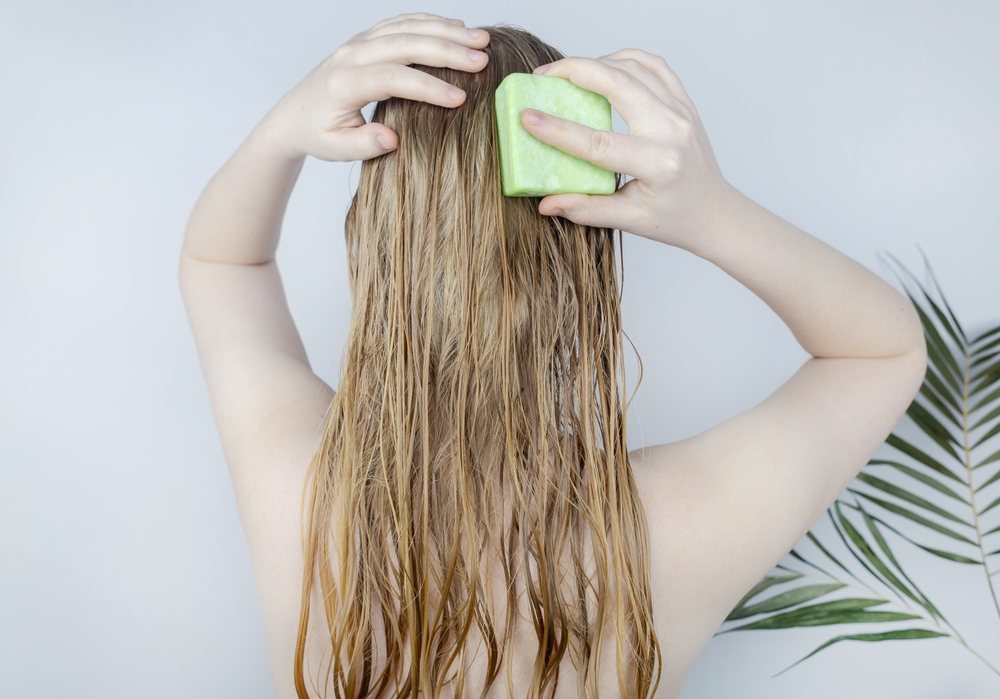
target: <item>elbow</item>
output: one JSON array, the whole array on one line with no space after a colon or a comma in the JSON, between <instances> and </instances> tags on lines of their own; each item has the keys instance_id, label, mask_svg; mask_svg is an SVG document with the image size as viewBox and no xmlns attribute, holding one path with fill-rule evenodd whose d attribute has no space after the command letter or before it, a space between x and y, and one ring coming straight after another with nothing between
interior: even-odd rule
<instances>
[{"instance_id":1,"label":"elbow","mask_svg":"<svg viewBox=\"0 0 1000 699\"><path fill-rule=\"evenodd\" d=\"M910 349L904 352L900 358L906 365L911 374L911 398L916 396L925 380L928 362L928 354L924 330L918 315L912 306L908 303L908 311L913 320L909 325L908 341L907 345Z\"/></svg>"}]
</instances>

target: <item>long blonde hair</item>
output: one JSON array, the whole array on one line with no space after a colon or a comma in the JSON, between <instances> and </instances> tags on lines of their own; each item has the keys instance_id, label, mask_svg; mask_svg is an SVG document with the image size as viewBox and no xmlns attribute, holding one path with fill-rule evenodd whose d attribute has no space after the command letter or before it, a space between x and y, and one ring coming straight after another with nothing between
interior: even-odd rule
<instances>
[{"instance_id":1,"label":"long blonde hair","mask_svg":"<svg viewBox=\"0 0 1000 699\"><path fill-rule=\"evenodd\" d=\"M318 580L331 645L325 683L337 699L382 698L392 686L391 699L437 699L448 682L463 697L467 640L474 627L486 647L487 675L480 699L498 677L523 596L538 643L529 693L531 699L554 695L560 663L568 653L579 673L579 695L597 699L603 632L614 629L621 696L643 698L656 690L663 661L652 618L646 521L628 461L624 411L624 372L615 232L538 214L538 198L505 198L501 193L493 93L504 77L563 57L524 29L489 26L488 65L479 72L415 66L467 91L467 100L456 109L396 98L378 103L372 117L399 134L398 150L364 162L345 226L353 307L340 382L307 484L304 583L293 674L299 698L309 698L304 665L312 594ZM494 610L491 573L503 570L506 611ZM506 693L514 699L510 673Z\"/></svg>"}]
</instances>

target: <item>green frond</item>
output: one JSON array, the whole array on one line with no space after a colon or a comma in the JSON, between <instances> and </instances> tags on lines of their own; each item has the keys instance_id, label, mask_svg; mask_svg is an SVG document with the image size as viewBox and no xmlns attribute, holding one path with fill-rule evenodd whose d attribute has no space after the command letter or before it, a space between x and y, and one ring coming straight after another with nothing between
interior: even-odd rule
<instances>
[{"instance_id":1,"label":"green frond","mask_svg":"<svg viewBox=\"0 0 1000 699\"><path fill-rule=\"evenodd\" d=\"M977 469L1000 460L1000 449L989 456L984 460L972 467L973 469Z\"/></svg>"},{"instance_id":2,"label":"green frond","mask_svg":"<svg viewBox=\"0 0 1000 699\"><path fill-rule=\"evenodd\" d=\"M979 512L980 517L995 507L1000 504L1000 497L998 497Z\"/></svg>"},{"instance_id":3,"label":"green frond","mask_svg":"<svg viewBox=\"0 0 1000 699\"><path fill-rule=\"evenodd\" d=\"M961 422L961 413L956 414L952 407L942 400L938 394L929 383L925 381L921 386L919 393L926 400L942 415L952 424L961 431L963 428Z\"/></svg>"},{"instance_id":4,"label":"green frond","mask_svg":"<svg viewBox=\"0 0 1000 699\"><path fill-rule=\"evenodd\" d=\"M990 430L977 440L971 447L972 450L983 444L998 434L1000 434L1000 422L999 422L990 429Z\"/></svg>"},{"instance_id":5,"label":"green frond","mask_svg":"<svg viewBox=\"0 0 1000 699\"><path fill-rule=\"evenodd\" d=\"M977 560L964 556L950 552L938 549L914 542L915 545L927 552L944 559L963 564L978 565L982 565L982 561Z\"/></svg>"},{"instance_id":6,"label":"green frond","mask_svg":"<svg viewBox=\"0 0 1000 699\"><path fill-rule=\"evenodd\" d=\"M924 593L920 590L916 584L906 573L896 558L887 542L876 525L877 518L868 514L859 501L854 508L861 513L861 515L873 538L888 559L912 588L917 597L912 598L931 614L932 618L937 618L948 623L944 616ZM887 527L891 530L896 531L891 527Z\"/></svg>"},{"instance_id":7,"label":"green frond","mask_svg":"<svg viewBox=\"0 0 1000 699\"><path fill-rule=\"evenodd\" d=\"M817 598L833 592L847 586L843 583L830 583L809 585L792 589L755 604L735 609L727 616L726 621L735 620L766 613L783 610Z\"/></svg>"},{"instance_id":8,"label":"green frond","mask_svg":"<svg viewBox=\"0 0 1000 699\"><path fill-rule=\"evenodd\" d=\"M879 623L917 619L921 617L912 614L897 612L867 611L868 608L888 603L883 599L848 598L801 607L792 611L784 612L740 626L729 629L721 633L727 633L735 631L821 626L851 623Z\"/></svg>"},{"instance_id":9,"label":"green frond","mask_svg":"<svg viewBox=\"0 0 1000 699\"><path fill-rule=\"evenodd\" d=\"M975 370L984 364L997 357L1000 357L1000 350L995 351L984 354L976 354L970 355L973 359L969 366L970 370Z\"/></svg>"},{"instance_id":10,"label":"green frond","mask_svg":"<svg viewBox=\"0 0 1000 699\"><path fill-rule=\"evenodd\" d=\"M977 493L993 483L1000 480L1000 468L990 478L979 486L975 488L975 492Z\"/></svg>"},{"instance_id":11,"label":"green frond","mask_svg":"<svg viewBox=\"0 0 1000 699\"><path fill-rule=\"evenodd\" d=\"M962 400L962 391L950 390L944 383L941 377L932 365L928 364L925 375L925 381L924 386L928 386L933 389L935 393L952 407L957 415L961 415L963 411L961 406Z\"/></svg>"},{"instance_id":12,"label":"green frond","mask_svg":"<svg viewBox=\"0 0 1000 699\"><path fill-rule=\"evenodd\" d=\"M918 496L911 493L900 487L863 472L858 474L857 479L873 487L942 517L971 528L973 525L969 522Z\"/></svg>"},{"instance_id":13,"label":"green frond","mask_svg":"<svg viewBox=\"0 0 1000 699\"><path fill-rule=\"evenodd\" d=\"M949 552L926 546L915 541L910 537L884 520L865 511L866 514L881 525L893 532L911 544L932 554L955 562L978 565L983 562L977 560ZM860 504L856 505L845 502L844 506L853 508L862 511Z\"/></svg>"},{"instance_id":14,"label":"green frond","mask_svg":"<svg viewBox=\"0 0 1000 699\"><path fill-rule=\"evenodd\" d=\"M983 425L987 423L991 420L997 417L1000 417L1000 405L997 405L995 408L979 420L973 425L968 429L974 430Z\"/></svg>"},{"instance_id":15,"label":"green frond","mask_svg":"<svg viewBox=\"0 0 1000 699\"><path fill-rule=\"evenodd\" d=\"M921 320L925 333L929 361L940 371L957 394L962 394L963 373L950 349L941 336L930 317L923 311L912 296L909 297Z\"/></svg>"},{"instance_id":16,"label":"green frond","mask_svg":"<svg viewBox=\"0 0 1000 699\"><path fill-rule=\"evenodd\" d=\"M836 643L847 640L853 640L867 642L874 642L896 640L911 640L947 637L949 634L931 630L917 628L876 633L868 633L845 635L838 636L824 643L799 660L772 676L772 678L781 674L826 648Z\"/></svg>"},{"instance_id":17,"label":"green frond","mask_svg":"<svg viewBox=\"0 0 1000 699\"><path fill-rule=\"evenodd\" d=\"M954 447L962 448L961 443L933 416L914 399L907 410L909 417L937 444L957 461L962 461Z\"/></svg>"},{"instance_id":18,"label":"green frond","mask_svg":"<svg viewBox=\"0 0 1000 699\"><path fill-rule=\"evenodd\" d=\"M744 596L733 609L729 616L726 620L729 620L733 614L743 609L747 602L757 595L774 585L779 584L803 577L802 573L795 573L790 575L780 576L766 576L752 588Z\"/></svg>"},{"instance_id":19,"label":"green frond","mask_svg":"<svg viewBox=\"0 0 1000 699\"><path fill-rule=\"evenodd\" d=\"M994 342L1000 343L1000 325L998 325L985 331L972 340L971 345L976 345L993 337L995 337ZM980 347L977 351L983 350Z\"/></svg>"},{"instance_id":20,"label":"green frond","mask_svg":"<svg viewBox=\"0 0 1000 699\"><path fill-rule=\"evenodd\" d=\"M886 443L937 472L954 480L963 485L968 485L964 480L938 461L920 449L911 444L894 433L892 433L886 438Z\"/></svg>"},{"instance_id":21,"label":"green frond","mask_svg":"<svg viewBox=\"0 0 1000 699\"><path fill-rule=\"evenodd\" d=\"M917 480L934 489L968 506L970 505L969 501L932 476L928 475L901 463L891 460L873 459L869 461L868 466L883 465L888 465L912 478Z\"/></svg>"},{"instance_id":22,"label":"green frond","mask_svg":"<svg viewBox=\"0 0 1000 699\"><path fill-rule=\"evenodd\" d=\"M858 580L849 569L845 566L831 553L820 542L811 531L807 532L807 536L814 545L829 559L850 576L856 580Z\"/></svg>"},{"instance_id":23,"label":"green frond","mask_svg":"<svg viewBox=\"0 0 1000 699\"><path fill-rule=\"evenodd\" d=\"M835 502L834 507L841 525L854 544L862 553L868 561L879 573L877 577L880 581L895 592L902 594L916 603L922 605L921 601L892 571L875 552L861 534L844 515L840 508L839 502Z\"/></svg>"},{"instance_id":24,"label":"green frond","mask_svg":"<svg viewBox=\"0 0 1000 699\"><path fill-rule=\"evenodd\" d=\"M967 346L969 343L966 335L958 319L947 302L946 298L939 284L930 262L922 249L918 244L917 248L920 253L930 277L941 300L947 310L950 317L962 339L958 344ZM924 289L925 296L927 295Z\"/></svg>"},{"instance_id":25,"label":"green frond","mask_svg":"<svg viewBox=\"0 0 1000 699\"><path fill-rule=\"evenodd\" d=\"M977 375L974 385L970 386L969 393L970 398L976 396L981 392L991 387L1000 380L1000 361L986 370Z\"/></svg>"},{"instance_id":26,"label":"green frond","mask_svg":"<svg viewBox=\"0 0 1000 699\"><path fill-rule=\"evenodd\" d=\"M1000 345L1000 325L993 327L979 335L976 339L972 341L972 345L980 345L973 351L978 352L986 352ZM979 344L984 342L987 344Z\"/></svg>"},{"instance_id":27,"label":"green frond","mask_svg":"<svg viewBox=\"0 0 1000 699\"><path fill-rule=\"evenodd\" d=\"M979 366L970 372L970 382L977 385L988 377L996 377L1000 372L1000 359L993 359L990 361L984 362Z\"/></svg>"},{"instance_id":28,"label":"green frond","mask_svg":"<svg viewBox=\"0 0 1000 699\"><path fill-rule=\"evenodd\" d=\"M1000 398L1000 386L982 399L969 409L970 414L974 413L991 403L991 402Z\"/></svg>"},{"instance_id":29,"label":"green frond","mask_svg":"<svg viewBox=\"0 0 1000 699\"><path fill-rule=\"evenodd\" d=\"M872 496L863 492L848 488L848 491L867 500L872 502L889 511L904 517L956 540L975 546L975 542L964 536L948 528L938 524L904 508L895 504Z\"/></svg>"}]
</instances>

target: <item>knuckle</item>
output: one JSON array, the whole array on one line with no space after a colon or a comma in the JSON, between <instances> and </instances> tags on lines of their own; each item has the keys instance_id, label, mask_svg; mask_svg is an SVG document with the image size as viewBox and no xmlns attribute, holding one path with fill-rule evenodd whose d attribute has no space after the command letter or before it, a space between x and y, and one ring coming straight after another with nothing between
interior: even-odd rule
<instances>
[{"instance_id":1,"label":"knuckle","mask_svg":"<svg viewBox=\"0 0 1000 699\"><path fill-rule=\"evenodd\" d=\"M613 136L611 131L603 130L592 130L590 138L590 151L599 158L607 154L611 149L613 142Z\"/></svg>"},{"instance_id":2,"label":"knuckle","mask_svg":"<svg viewBox=\"0 0 1000 699\"><path fill-rule=\"evenodd\" d=\"M694 126L692 121L682 116L677 116L674 121L674 130L677 137L684 142L689 142L692 138L694 134Z\"/></svg>"},{"instance_id":3,"label":"knuckle","mask_svg":"<svg viewBox=\"0 0 1000 699\"><path fill-rule=\"evenodd\" d=\"M354 48L351 41L341 45L336 49L334 51L332 55L335 61L341 62L349 58L354 53Z\"/></svg>"},{"instance_id":4,"label":"knuckle","mask_svg":"<svg viewBox=\"0 0 1000 699\"><path fill-rule=\"evenodd\" d=\"M613 68L611 74L611 79L616 85L624 87L630 84L635 80L632 74L625 70L618 68Z\"/></svg>"},{"instance_id":5,"label":"knuckle","mask_svg":"<svg viewBox=\"0 0 1000 699\"><path fill-rule=\"evenodd\" d=\"M410 45L411 39L411 35L407 33L394 33L390 39L390 43L393 48L401 50L405 50Z\"/></svg>"},{"instance_id":6,"label":"knuckle","mask_svg":"<svg viewBox=\"0 0 1000 699\"><path fill-rule=\"evenodd\" d=\"M669 181L675 179L681 168L681 164L680 159L676 153L670 152L660 157L657 162L656 173L657 178L661 181Z\"/></svg>"},{"instance_id":7,"label":"knuckle","mask_svg":"<svg viewBox=\"0 0 1000 699\"><path fill-rule=\"evenodd\" d=\"M622 61L624 69L629 72L639 71L643 68L642 64L634 58L627 58Z\"/></svg>"}]
</instances>

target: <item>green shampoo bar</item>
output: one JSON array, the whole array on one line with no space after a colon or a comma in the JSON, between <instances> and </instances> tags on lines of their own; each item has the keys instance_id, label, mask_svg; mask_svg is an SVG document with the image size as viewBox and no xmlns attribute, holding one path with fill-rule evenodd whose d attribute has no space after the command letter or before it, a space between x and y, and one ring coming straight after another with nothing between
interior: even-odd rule
<instances>
[{"instance_id":1,"label":"green shampoo bar","mask_svg":"<svg viewBox=\"0 0 1000 699\"><path fill-rule=\"evenodd\" d=\"M494 94L498 130L500 163L503 195L511 197L531 197L562 193L613 194L616 188L614 173L562 151L533 137L521 124L520 115L525 108L535 109L600 130L612 130L611 104L604 96L582 88L561 77L520 73L511 73L501 83Z\"/></svg>"}]
</instances>

